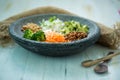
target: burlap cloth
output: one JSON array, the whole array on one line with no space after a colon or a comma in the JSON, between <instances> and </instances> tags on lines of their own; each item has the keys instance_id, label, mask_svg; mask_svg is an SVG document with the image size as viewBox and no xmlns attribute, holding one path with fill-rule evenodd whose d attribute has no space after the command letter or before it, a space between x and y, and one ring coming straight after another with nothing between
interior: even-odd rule
<instances>
[{"instance_id":1,"label":"burlap cloth","mask_svg":"<svg viewBox=\"0 0 120 80\"><path fill-rule=\"evenodd\" d=\"M12 22L13 22L21 18L33 15L40 14L54 13L63 14L73 15L77 16L77 15L66 10L59 8L50 6L46 6L44 7L40 7L30 10L26 11L10 17L0 22L0 45L4 46L8 44L9 43L14 43L14 42L10 37L8 32L8 28ZM99 43L101 45L105 46L109 48L115 49L119 47L120 43L120 23L118 23L116 24L114 29L110 28L109 28L106 26L97 22L95 22L99 27L101 31L101 35L98 41L96 42Z\"/></svg>"}]
</instances>

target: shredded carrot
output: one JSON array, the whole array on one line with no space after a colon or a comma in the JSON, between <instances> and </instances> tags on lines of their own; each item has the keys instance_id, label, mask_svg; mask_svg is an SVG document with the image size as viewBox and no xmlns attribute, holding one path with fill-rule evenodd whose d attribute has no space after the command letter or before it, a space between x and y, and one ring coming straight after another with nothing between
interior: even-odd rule
<instances>
[{"instance_id":1,"label":"shredded carrot","mask_svg":"<svg viewBox=\"0 0 120 80\"><path fill-rule=\"evenodd\" d=\"M53 31L50 31L46 32L46 42L66 42L66 41L63 35L59 33Z\"/></svg>"}]
</instances>

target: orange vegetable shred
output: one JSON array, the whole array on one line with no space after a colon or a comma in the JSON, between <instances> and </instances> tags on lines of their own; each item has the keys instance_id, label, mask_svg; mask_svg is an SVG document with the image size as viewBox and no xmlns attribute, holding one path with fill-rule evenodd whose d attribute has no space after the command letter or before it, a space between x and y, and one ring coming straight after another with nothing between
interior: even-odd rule
<instances>
[{"instance_id":1,"label":"orange vegetable shred","mask_svg":"<svg viewBox=\"0 0 120 80\"><path fill-rule=\"evenodd\" d=\"M46 42L66 42L66 41L63 35L59 33L52 31L48 31L44 34L46 34Z\"/></svg>"}]
</instances>

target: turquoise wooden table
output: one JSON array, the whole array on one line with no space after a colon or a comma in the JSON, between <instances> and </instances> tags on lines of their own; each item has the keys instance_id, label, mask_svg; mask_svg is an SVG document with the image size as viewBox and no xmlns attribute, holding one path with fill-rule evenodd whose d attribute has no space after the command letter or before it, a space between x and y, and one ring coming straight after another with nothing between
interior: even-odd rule
<instances>
[{"instance_id":1,"label":"turquoise wooden table","mask_svg":"<svg viewBox=\"0 0 120 80\"><path fill-rule=\"evenodd\" d=\"M94 66L89 68L85 68L81 66L81 62L88 59L95 59L100 58L106 55L109 51L113 51L113 50L107 48L96 44L90 47L86 50L82 52L82 53L67 57L47 57L35 54L26 50L19 46L19 45L16 44L13 46L4 47L0 46L0 80L120 80L120 56L114 57L110 63L108 64L109 68L109 69L108 73L104 74L95 74L93 70ZM10 0L0 0L0 20L3 20L15 14L37 7L50 5L62 8L70 11L86 18L88 18L98 22L100 22L108 26L112 27L113 24L118 21L120 22L120 12L119 14L120 6L120 0L58 0ZM120 50L116 50L114 51L119 51Z\"/></svg>"}]
</instances>

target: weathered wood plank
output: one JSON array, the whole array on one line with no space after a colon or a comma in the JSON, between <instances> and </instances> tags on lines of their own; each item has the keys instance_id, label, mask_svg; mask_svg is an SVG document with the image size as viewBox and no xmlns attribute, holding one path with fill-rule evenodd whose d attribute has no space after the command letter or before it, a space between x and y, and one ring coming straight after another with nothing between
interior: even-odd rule
<instances>
[{"instance_id":1,"label":"weathered wood plank","mask_svg":"<svg viewBox=\"0 0 120 80\"><path fill-rule=\"evenodd\" d=\"M20 80L22 77L24 73L24 70L26 66L26 62L28 55L28 51L27 51L24 49L18 46L14 47L6 50L3 50L5 51L1 53L0 58L0 80Z\"/></svg>"}]
</instances>

